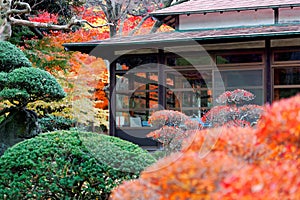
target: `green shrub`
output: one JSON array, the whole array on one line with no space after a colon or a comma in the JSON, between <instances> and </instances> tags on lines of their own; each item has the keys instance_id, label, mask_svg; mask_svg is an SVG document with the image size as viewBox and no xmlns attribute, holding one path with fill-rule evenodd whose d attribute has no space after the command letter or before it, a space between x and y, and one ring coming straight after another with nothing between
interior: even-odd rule
<instances>
[{"instance_id":1,"label":"green shrub","mask_svg":"<svg viewBox=\"0 0 300 200\"><path fill-rule=\"evenodd\" d=\"M8 42L10 42L15 45L23 45L26 40L28 40L34 37L35 35L30 29L30 27L24 26L19 26L15 25L13 26L12 27L12 35ZM25 38L25 41L24 40Z\"/></svg>"},{"instance_id":2,"label":"green shrub","mask_svg":"<svg viewBox=\"0 0 300 200\"><path fill-rule=\"evenodd\" d=\"M19 143L7 150L0 159L0 199L108 199L111 190L125 180L137 178L142 170L147 166L153 163L155 160L150 154L136 145L118 138L95 133L71 131L58 131L39 135L39 136Z\"/></svg>"},{"instance_id":3,"label":"green shrub","mask_svg":"<svg viewBox=\"0 0 300 200\"><path fill-rule=\"evenodd\" d=\"M27 104L39 100L50 102L60 100L66 96L66 94L63 89L53 76L49 72L33 67L22 51L15 46L8 42L0 41L0 102L9 101L10 106L0 111L1 116L5 117L0 123L0 156L5 151L7 147L12 146L26 138L30 138L40 133L40 128L37 122L38 117L35 112L26 108Z\"/></svg>"},{"instance_id":4,"label":"green shrub","mask_svg":"<svg viewBox=\"0 0 300 200\"><path fill-rule=\"evenodd\" d=\"M31 63L24 54L21 50L14 45L9 42L4 41L0 41L0 71L3 72L9 72L15 69L23 67L32 67L32 65Z\"/></svg>"},{"instance_id":5,"label":"green shrub","mask_svg":"<svg viewBox=\"0 0 300 200\"><path fill-rule=\"evenodd\" d=\"M0 91L0 97L7 99L11 101L16 100L21 102L26 105L28 102L32 102L38 100L42 100L48 102L63 99L66 95L66 94L53 76L49 72L36 68L32 68L34 67L28 68L23 67L14 70L7 74L6 88Z\"/></svg>"},{"instance_id":6,"label":"green shrub","mask_svg":"<svg viewBox=\"0 0 300 200\"><path fill-rule=\"evenodd\" d=\"M38 119L38 123L40 127L42 132L47 132L59 130L68 130L75 125L75 120L69 119L64 117L47 114L46 116L40 119Z\"/></svg>"}]
</instances>

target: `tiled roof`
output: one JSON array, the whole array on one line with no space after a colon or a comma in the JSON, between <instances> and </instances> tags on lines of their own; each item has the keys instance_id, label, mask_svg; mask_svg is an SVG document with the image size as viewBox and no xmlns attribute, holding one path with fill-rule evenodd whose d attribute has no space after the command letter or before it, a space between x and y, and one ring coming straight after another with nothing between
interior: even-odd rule
<instances>
[{"instance_id":1,"label":"tiled roof","mask_svg":"<svg viewBox=\"0 0 300 200\"><path fill-rule=\"evenodd\" d=\"M258 9L269 8L288 7L292 6L293 7L300 6L300 0L189 0L189 1L153 12L150 14L154 16L163 15L177 14L194 13L201 13L216 12L234 10L239 10Z\"/></svg>"},{"instance_id":2,"label":"tiled roof","mask_svg":"<svg viewBox=\"0 0 300 200\"><path fill-rule=\"evenodd\" d=\"M127 48L131 46L138 45L148 45L154 44L163 45L166 43L182 42L194 40L197 41L203 41L221 39L246 38L264 37L273 36L280 36L293 35L300 36L300 25L286 25L268 26L237 28L220 29L212 30L191 31L181 32L176 32L160 33L144 35L129 37L124 37L109 39L98 41L91 41L83 43L71 43L63 45L70 50L77 50L83 47L90 48L97 46L104 47L124 46Z\"/></svg>"}]
</instances>

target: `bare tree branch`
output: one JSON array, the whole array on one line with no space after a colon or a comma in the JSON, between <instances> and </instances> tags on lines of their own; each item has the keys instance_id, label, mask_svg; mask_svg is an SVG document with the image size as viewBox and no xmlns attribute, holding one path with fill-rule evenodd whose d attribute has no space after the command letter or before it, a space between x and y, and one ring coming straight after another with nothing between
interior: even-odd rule
<instances>
[{"instance_id":1,"label":"bare tree branch","mask_svg":"<svg viewBox=\"0 0 300 200\"><path fill-rule=\"evenodd\" d=\"M72 26L79 25L81 25L85 23L92 27L93 28L99 28L101 27L110 25L110 26L114 25L112 23L108 23L101 25L96 26L92 24L85 20L79 20L74 17L72 18L68 24L62 25L58 25L49 23L35 22L30 21L21 19L18 19L11 17L10 20L11 25L16 25L32 27L37 28L43 28L57 30L70 30Z\"/></svg>"},{"instance_id":2,"label":"bare tree branch","mask_svg":"<svg viewBox=\"0 0 300 200\"><path fill-rule=\"evenodd\" d=\"M137 30L139 30L142 26L145 21L149 18L150 18L150 15L149 14L144 17L142 19L139 23L129 34L129 36L131 36L135 34Z\"/></svg>"},{"instance_id":3,"label":"bare tree branch","mask_svg":"<svg viewBox=\"0 0 300 200\"><path fill-rule=\"evenodd\" d=\"M85 20L78 20L79 23L84 24L85 23L89 25L90 27L95 28L100 28L106 26L114 26L114 24L112 23L108 23L101 25L97 25L97 26L92 24L89 22Z\"/></svg>"},{"instance_id":4,"label":"bare tree branch","mask_svg":"<svg viewBox=\"0 0 300 200\"><path fill-rule=\"evenodd\" d=\"M173 3L172 4L173 0L167 0L169 1L165 2L165 6L164 8L176 5L184 2L188 1L190 0L177 0L177 1ZM150 32L151 33L155 33L163 24L164 23L160 21L156 21L152 27L152 28Z\"/></svg>"},{"instance_id":5,"label":"bare tree branch","mask_svg":"<svg viewBox=\"0 0 300 200\"><path fill-rule=\"evenodd\" d=\"M10 9L8 12L7 10L7 14L6 12L7 16L14 14L24 14L29 13L31 12L31 8L29 4L24 2L23 2L18 1L14 3L14 5L22 7L24 7L26 8L21 10L19 9Z\"/></svg>"},{"instance_id":6,"label":"bare tree branch","mask_svg":"<svg viewBox=\"0 0 300 200\"><path fill-rule=\"evenodd\" d=\"M45 0L41 0L38 2L35 0L35 2L33 6L30 7L33 9L37 6L43 3L44 3Z\"/></svg>"},{"instance_id":7,"label":"bare tree branch","mask_svg":"<svg viewBox=\"0 0 300 200\"><path fill-rule=\"evenodd\" d=\"M151 31L149 32L151 33L155 33L163 24L164 23L160 21L156 21L152 27Z\"/></svg>"}]
</instances>

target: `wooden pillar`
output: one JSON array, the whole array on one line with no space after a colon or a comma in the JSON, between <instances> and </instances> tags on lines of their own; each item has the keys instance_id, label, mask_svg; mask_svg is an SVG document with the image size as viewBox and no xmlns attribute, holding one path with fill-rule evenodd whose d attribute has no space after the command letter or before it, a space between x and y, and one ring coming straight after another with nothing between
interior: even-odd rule
<instances>
[{"instance_id":1,"label":"wooden pillar","mask_svg":"<svg viewBox=\"0 0 300 200\"><path fill-rule=\"evenodd\" d=\"M273 9L274 13L274 24L278 24L279 20L279 9L277 8L275 8Z\"/></svg>"},{"instance_id":2,"label":"wooden pillar","mask_svg":"<svg viewBox=\"0 0 300 200\"><path fill-rule=\"evenodd\" d=\"M158 85L159 83L158 94L159 98L158 99L158 103L159 105L163 105L164 109L166 106L166 87L164 87L166 84L165 78L166 80L165 73L165 59L164 50L160 49L159 49L158 54L158 64L159 68L158 75Z\"/></svg>"},{"instance_id":3,"label":"wooden pillar","mask_svg":"<svg viewBox=\"0 0 300 200\"><path fill-rule=\"evenodd\" d=\"M271 60L271 55L272 57L271 48L271 44L270 39L266 39L265 42L265 90L266 90L265 92L266 96L265 94L266 101L267 103L271 103L272 99L272 81L272 77Z\"/></svg>"},{"instance_id":4,"label":"wooden pillar","mask_svg":"<svg viewBox=\"0 0 300 200\"><path fill-rule=\"evenodd\" d=\"M116 93L115 95L114 90L116 83L116 77L115 73L116 67L116 63L115 61L111 63L110 62L110 66L109 73L110 71L109 84L110 84L109 89L109 135L114 136L116 135L116 125L115 121L116 109Z\"/></svg>"}]
</instances>

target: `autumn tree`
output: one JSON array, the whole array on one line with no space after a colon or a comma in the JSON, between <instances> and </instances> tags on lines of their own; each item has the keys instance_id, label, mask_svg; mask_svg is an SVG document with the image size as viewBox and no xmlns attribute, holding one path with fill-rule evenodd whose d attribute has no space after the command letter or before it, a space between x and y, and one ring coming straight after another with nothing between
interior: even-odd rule
<instances>
[{"instance_id":1,"label":"autumn tree","mask_svg":"<svg viewBox=\"0 0 300 200\"><path fill-rule=\"evenodd\" d=\"M37 117L36 113L26 108L27 104L38 100L42 100L48 102L58 100L64 98L66 94L53 76L49 73L43 70L37 68L33 68L31 63L25 56L22 51L10 43L5 41L0 41L0 100L9 102L6 107L0 110L0 115L5 117L0 124L1 152L10 146L26 138L30 138L40 133L40 129L37 123Z\"/></svg>"},{"instance_id":2,"label":"autumn tree","mask_svg":"<svg viewBox=\"0 0 300 200\"><path fill-rule=\"evenodd\" d=\"M157 9L169 7L186 1L188 0L87 0L88 4L95 6L99 6L104 13L106 18L107 22L113 24L113 26L110 26L110 37L114 37L118 35L122 35L124 25L124 21L130 16L139 16L140 19L136 25L131 31L128 35L133 35L136 31L140 29L145 22L150 18L149 14L153 11ZM153 26L149 31L149 33L156 32L163 23L158 21L154 21Z\"/></svg>"},{"instance_id":3,"label":"autumn tree","mask_svg":"<svg viewBox=\"0 0 300 200\"><path fill-rule=\"evenodd\" d=\"M7 40L11 37L12 33L12 26L23 26L35 28L41 28L53 30L63 30L70 31L72 27L77 25L87 24L93 27L102 27L103 25L98 26L94 26L89 22L85 20L79 19L75 15L71 17L67 20L65 24L55 24L50 22L36 21L30 21L27 15L32 14L32 8L37 7L41 4L46 2L42 1L40 2L34 1L33 5L27 2L19 0L1 0L0 3L1 16L0 21L1 25L0 26L0 40ZM61 10L62 12L67 9L62 8ZM51 3L47 5L51 7ZM105 24L106 26L110 24ZM70 2L72 1L67 1Z\"/></svg>"},{"instance_id":4,"label":"autumn tree","mask_svg":"<svg viewBox=\"0 0 300 200\"><path fill-rule=\"evenodd\" d=\"M162 156L171 154L180 150L182 145L182 141L192 133L188 130L199 130L203 128L197 121L193 120L182 112L170 110L161 110L153 113L150 117L148 122L154 127L158 128L146 135L147 136L161 143L163 148Z\"/></svg>"},{"instance_id":5,"label":"autumn tree","mask_svg":"<svg viewBox=\"0 0 300 200\"><path fill-rule=\"evenodd\" d=\"M253 104L246 103L249 102L255 98L254 94L248 91L241 89L237 89L232 91L226 91L219 96L216 101L219 105L215 106L210 110L202 117L203 121L209 123L215 127L226 125L224 126L243 126L241 127L250 126L254 126L259 119L263 111L263 109L261 106Z\"/></svg>"},{"instance_id":6,"label":"autumn tree","mask_svg":"<svg viewBox=\"0 0 300 200\"><path fill-rule=\"evenodd\" d=\"M243 200L252 199L300 199L300 173L299 169L300 165L300 153L299 149L300 133L300 95L287 99L266 106L261 118L258 123L256 128L250 127L221 127L201 130L196 132L183 142L183 150L160 160L142 172L139 179L132 181L127 181L114 190L111 196L111 200L142 199L158 199L162 200L175 199L179 200L194 199L239 199Z\"/></svg>"}]
</instances>

